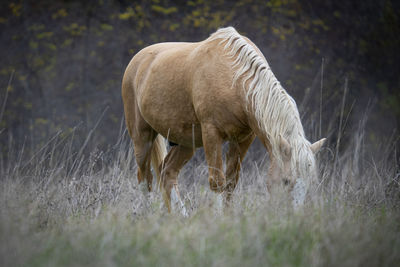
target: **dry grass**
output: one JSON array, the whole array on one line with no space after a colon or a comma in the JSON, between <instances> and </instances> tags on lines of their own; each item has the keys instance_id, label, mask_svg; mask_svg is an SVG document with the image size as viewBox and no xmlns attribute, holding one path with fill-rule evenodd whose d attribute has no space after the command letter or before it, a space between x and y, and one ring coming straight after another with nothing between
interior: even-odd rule
<instances>
[{"instance_id":1,"label":"dry grass","mask_svg":"<svg viewBox=\"0 0 400 267\"><path fill-rule=\"evenodd\" d=\"M215 197L207 185L207 170L200 152L180 173L180 185L190 217L186 219L166 213L160 194L151 192L146 198L137 188L136 171L130 140L123 133L116 144L105 151L97 150L86 140L78 152L73 149L73 137L57 135L27 160L23 151L10 152L9 160L0 162L0 265L5 266L137 266L142 265L175 266L260 266L394 266L400 262L400 195L399 184L400 174L392 151L382 149L384 157L372 157L366 153L363 144L363 131L359 130L354 136L346 151L335 157L329 148L325 148L320 155L321 179L316 191L302 210L294 211L284 195L270 200L265 186L267 160L264 150L253 147L245 160L240 182L236 191L232 206L220 215L216 214L213 205Z\"/></svg>"}]
</instances>

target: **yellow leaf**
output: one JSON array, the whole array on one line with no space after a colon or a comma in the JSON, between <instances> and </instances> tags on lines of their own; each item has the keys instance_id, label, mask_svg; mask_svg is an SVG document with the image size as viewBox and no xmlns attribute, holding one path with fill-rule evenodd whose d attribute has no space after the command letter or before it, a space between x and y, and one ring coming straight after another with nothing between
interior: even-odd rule
<instances>
[{"instance_id":1,"label":"yellow leaf","mask_svg":"<svg viewBox=\"0 0 400 267\"><path fill-rule=\"evenodd\" d=\"M32 108L32 103L26 102L25 101L24 106L25 108L29 110L33 109Z\"/></svg>"},{"instance_id":2,"label":"yellow leaf","mask_svg":"<svg viewBox=\"0 0 400 267\"><path fill-rule=\"evenodd\" d=\"M152 5L151 7L153 11L164 14L165 15L167 15L177 12L177 8L175 7L171 7L167 8L160 6L156 5Z\"/></svg>"},{"instance_id":3,"label":"yellow leaf","mask_svg":"<svg viewBox=\"0 0 400 267\"><path fill-rule=\"evenodd\" d=\"M45 39L49 38L53 36L53 32L41 32L43 33L36 34L36 38L39 39Z\"/></svg>"},{"instance_id":4,"label":"yellow leaf","mask_svg":"<svg viewBox=\"0 0 400 267\"><path fill-rule=\"evenodd\" d=\"M67 92L71 91L75 85L72 81L71 83L69 83L65 89Z\"/></svg>"},{"instance_id":5,"label":"yellow leaf","mask_svg":"<svg viewBox=\"0 0 400 267\"><path fill-rule=\"evenodd\" d=\"M123 20L127 20L135 15L135 11L131 8L133 7L128 7L125 12L118 15L119 19Z\"/></svg>"},{"instance_id":6,"label":"yellow leaf","mask_svg":"<svg viewBox=\"0 0 400 267\"><path fill-rule=\"evenodd\" d=\"M35 49L39 48L38 47L38 42L32 41L30 41L29 44L30 48Z\"/></svg>"},{"instance_id":7,"label":"yellow leaf","mask_svg":"<svg viewBox=\"0 0 400 267\"><path fill-rule=\"evenodd\" d=\"M38 118L36 119L35 120L35 124L44 125L48 123L48 120L43 118Z\"/></svg>"},{"instance_id":8,"label":"yellow leaf","mask_svg":"<svg viewBox=\"0 0 400 267\"><path fill-rule=\"evenodd\" d=\"M56 12L52 14L52 18L55 19L59 18L66 17L68 14L65 8L62 8L60 9Z\"/></svg>"},{"instance_id":9,"label":"yellow leaf","mask_svg":"<svg viewBox=\"0 0 400 267\"><path fill-rule=\"evenodd\" d=\"M102 25L101 23L101 29L105 31L109 31L113 30L113 26L108 24L103 23Z\"/></svg>"},{"instance_id":10,"label":"yellow leaf","mask_svg":"<svg viewBox=\"0 0 400 267\"><path fill-rule=\"evenodd\" d=\"M18 4L12 3L10 4L9 5L9 6L14 16L18 17L22 14L21 13L22 4Z\"/></svg>"},{"instance_id":11,"label":"yellow leaf","mask_svg":"<svg viewBox=\"0 0 400 267\"><path fill-rule=\"evenodd\" d=\"M171 31L175 31L178 27L179 29L179 24L177 23L173 23L175 24L171 24L169 27L169 30Z\"/></svg>"},{"instance_id":12,"label":"yellow leaf","mask_svg":"<svg viewBox=\"0 0 400 267\"><path fill-rule=\"evenodd\" d=\"M72 39L67 39L63 42L62 47L65 47L71 45L73 41Z\"/></svg>"}]
</instances>

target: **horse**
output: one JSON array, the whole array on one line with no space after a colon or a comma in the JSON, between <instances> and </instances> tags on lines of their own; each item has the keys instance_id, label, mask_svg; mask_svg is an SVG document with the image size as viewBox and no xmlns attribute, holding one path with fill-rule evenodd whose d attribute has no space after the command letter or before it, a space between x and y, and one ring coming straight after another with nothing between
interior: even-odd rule
<instances>
[{"instance_id":1,"label":"horse","mask_svg":"<svg viewBox=\"0 0 400 267\"><path fill-rule=\"evenodd\" d=\"M187 163L199 147L203 147L208 168L208 178L210 189L220 195L228 204L238 182L241 163L249 147L257 135L270 156L270 165L268 171L267 190L271 192L277 185L284 185L292 195L294 205L303 202L308 186L316 181L317 173L315 155L327 139L324 138L312 144L306 139L296 103L281 85L273 73L263 54L254 43L231 27L219 29L205 40L198 42L170 42L154 44L141 50L132 58L125 71L122 82L122 96L127 129L133 142L138 171L137 175L139 186L142 190L151 191L153 178L151 170L151 164L157 177L157 184L161 187L165 204L169 212L180 209L183 214L187 214L179 193L177 180L180 169ZM223 171L222 146L225 141L229 142L228 150L226 154L226 172ZM167 154L165 138L173 145Z\"/></svg>"}]
</instances>

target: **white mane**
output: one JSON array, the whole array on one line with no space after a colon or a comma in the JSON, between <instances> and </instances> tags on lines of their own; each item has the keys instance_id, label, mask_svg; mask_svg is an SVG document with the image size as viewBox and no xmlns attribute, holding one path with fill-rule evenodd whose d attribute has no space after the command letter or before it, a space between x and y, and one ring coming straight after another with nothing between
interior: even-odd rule
<instances>
[{"instance_id":1,"label":"white mane","mask_svg":"<svg viewBox=\"0 0 400 267\"><path fill-rule=\"evenodd\" d=\"M292 170L298 170L301 176L307 178L315 167L315 161L314 156L310 148L310 144L305 137L298 110L295 102L291 96L287 93L275 76L265 58L245 39L232 27L222 28L210 36L209 40L223 39L219 44L225 43L224 48L229 56L234 59L232 67L235 69L234 84L242 77L243 87L247 92L247 98L248 108L252 109L257 120L260 128L266 135L272 147L272 157L282 164L281 152L279 152L280 136L283 136L289 143L292 148L292 153L291 162Z\"/></svg>"}]
</instances>

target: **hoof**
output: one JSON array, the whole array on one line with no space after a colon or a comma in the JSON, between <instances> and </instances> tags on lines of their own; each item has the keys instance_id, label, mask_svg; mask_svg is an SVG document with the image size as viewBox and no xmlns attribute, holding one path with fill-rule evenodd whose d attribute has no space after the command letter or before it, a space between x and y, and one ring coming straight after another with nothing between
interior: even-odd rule
<instances>
[{"instance_id":1,"label":"hoof","mask_svg":"<svg viewBox=\"0 0 400 267\"><path fill-rule=\"evenodd\" d=\"M176 187L172 187L170 196L171 202L171 213L177 214L176 213L182 214L181 215L185 218L189 216L184 204L181 199L178 193L175 188Z\"/></svg>"},{"instance_id":2,"label":"hoof","mask_svg":"<svg viewBox=\"0 0 400 267\"><path fill-rule=\"evenodd\" d=\"M215 210L215 214L218 215L222 215L224 211L224 203L223 194L221 193L219 193L216 198L215 205L214 204Z\"/></svg>"},{"instance_id":3,"label":"hoof","mask_svg":"<svg viewBox=\"0 0 400 267\"><path fill-rule=\"evenodd\" d=\"M218 193L222 193L224 191L225 185L225 181L216 181L215 179L211 178L209 178L209 182L210 188L211 190Z\"/></svg>"},{"instance_id":4,"label":"hoof","mask_svg":"<svg viewBox=\"0 0 400 267\"><path fill-rule=\"evenodd\" d=\"M138 187L141 192L145 195L147 195L149 193L149 189L147 183L143 181L144 182L139 183Z\"/></svg>"}]
</instances>

